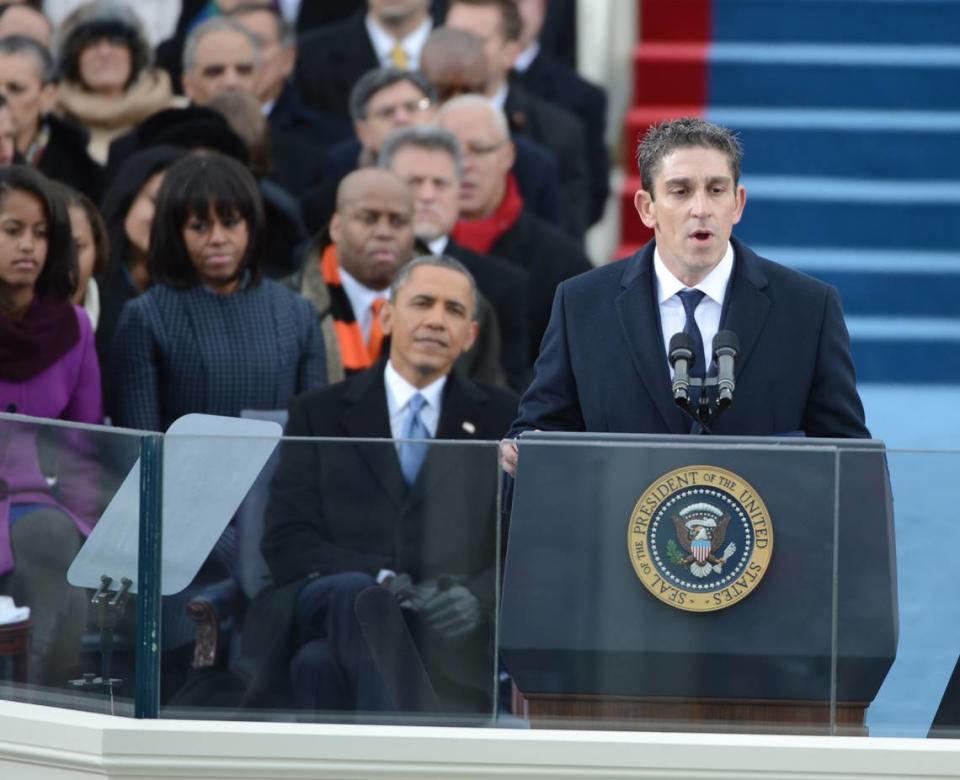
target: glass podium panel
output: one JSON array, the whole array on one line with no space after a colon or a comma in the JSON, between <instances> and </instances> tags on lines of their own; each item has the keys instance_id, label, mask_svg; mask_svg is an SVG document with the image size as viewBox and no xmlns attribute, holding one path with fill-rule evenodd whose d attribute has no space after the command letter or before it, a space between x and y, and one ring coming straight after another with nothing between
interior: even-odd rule
<instances>
[{"instance_id":1,"label":"glass podium panel","mask_svg":"<svg viewBox=\"0 0 960 780\"><path fill-rule=\"evenodd\" d=\"M957 520L956 499L953 490L960 467L960 452L891 450L887 454L895 510L896 588L899 632L897 638L896 659L867 712L867 726L872 737L960 737L960 603L956 596L957 570L954 551L960 546L960 524ZM876 557L864 552L864 565L877 566ZM840 590L850 575L840 571ZM842 460L844 472L853 465ZM841 638L849 628L840 625Z\"/></svg>"},{"instance_id":2,"label":"glass podium panel","mask_svg":"<svg viewBox=\"0 0 960 780\"><path fill-rule=\"evenodd\" d=\"M260 436L168 435L164 439L163 573L175 569L186 578L175 586L162 585L160 716L165 718L262 719L359 723L490 725L495 717L498 691L495 657L500 557L500 476L497 442L402 442L362 439L283 439ZM400 464L419 461L407 477ZM173 493L194 496L188 501L174 499Z\"/></svg>"},{"instance_id":3,"label":"glass podium panel","mask_svg":"<svg viewBox=\"0 0 960 780\"><path fill-rule=\"evenodd\" d=\"M135 691L134 649L138 619L133 598L110 603L121 586L93 601L101 574L80 585L67 578L67 571L138 456L142 437L134 432L5 414L0 416L0 697L10 700L118 714L132 714ZM135 512L126 518L135 531L139 515Z\"/></svg>"}]
</instances>

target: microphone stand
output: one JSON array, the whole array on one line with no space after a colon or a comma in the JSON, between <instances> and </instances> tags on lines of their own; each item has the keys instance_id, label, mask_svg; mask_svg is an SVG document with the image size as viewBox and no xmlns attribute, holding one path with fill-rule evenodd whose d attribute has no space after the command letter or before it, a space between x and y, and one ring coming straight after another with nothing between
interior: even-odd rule
<instances>
[{"instance_id":1,"label":"microphone stand","mask_svg":"<svg viewBox=\"0 0 960 780\"><path fill-rule=\"evenodd\" d=\"M675 404L697 424L697 434L712 435L711 425L733 404L734 382L734 361L739 349L739 341L732 331L718 331L713 341L713 359L719 368L717 376L702 378L689 376L689 366L694 358L694 342L688 334L680 332L672 336L669 347L669 361L674 370L673 393ZM699 389L697 407L693 408L690 402L690 387ZM709 388L718 388L715 403L711 409Z\"/></svg>"}]
</instances>

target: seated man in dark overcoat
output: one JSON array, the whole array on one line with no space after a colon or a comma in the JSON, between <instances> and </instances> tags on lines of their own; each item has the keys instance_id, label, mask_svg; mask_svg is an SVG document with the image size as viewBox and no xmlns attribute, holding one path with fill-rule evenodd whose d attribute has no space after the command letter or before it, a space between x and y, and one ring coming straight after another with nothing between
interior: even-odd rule
<instances>
[{"instance_id":1,"label":"seated man in dark overcoat","mask_svg":"<svg viewBox=\"0 0 960 780\"><path fill-rule=\"evenodd\" d=\"M279 676L259 678L260 690L276 692L290 684L295 703L302 708L384 712L401 708L391 692L397 681L386 680L357 617L357 597L372 587L391 591L443 711L490 712L493 682L493 634L498 550L496 446L430 444L432 440L493 441L505 433L516 411L516 396L506 391L480 385L451 372L454 361L476 338L476 285L468 271L457 261L443 256L416 258L398 272L380 316L389 344L388 359L338 384L297 397L291 404L286 437L338 437L338 441L285 441L271 492L262 549L277 587L261 599L257 639Z\"/></svg>"}]
</instances>

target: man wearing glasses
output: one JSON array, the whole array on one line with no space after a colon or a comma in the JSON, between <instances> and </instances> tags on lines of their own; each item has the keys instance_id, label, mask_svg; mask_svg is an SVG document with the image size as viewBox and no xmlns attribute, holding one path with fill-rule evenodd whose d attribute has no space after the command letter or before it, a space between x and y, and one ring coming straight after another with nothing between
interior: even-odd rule
<instances>
[{"instance_id":1,"label":"man wearing glasses","mask_svg":"<svg viewBox=\"0 0 960 780\"><path fill-rule=\"evenodd\" d=\"M393 130L414 125L424 125L432 122L435 112L435 92L424 76L418 72L391 68L376 68L363 75L350 93L350 111L356 137L342 142L330 148L325 157L323 167L325 178L320 186L305 196L303 204L304 217L309 231L315 233L325 229L334 211L336 190L343 178L355 169L375 165L382 143Z\"/></svg>"},{"instance_id":2,"label":"man wearing glasses","mask_svg":"<svg viewBox=\"0 0 960 780\"><path fill-rule=\"evenodd\" d=\"M527 270L529 277L527 304L532 361L539 348L541 338L549 320L554 291L559 283L591 268L591 264L577 242L560 230L533 215L527 207L511 170L516 155L504 114L484 96L464 95L446 102L437 115L437 125L451 132L459 141L463 155L463 168L460 186L460 220L452 232L453 241L476 252L504 258Z\"/></svg>"}]
</instances>

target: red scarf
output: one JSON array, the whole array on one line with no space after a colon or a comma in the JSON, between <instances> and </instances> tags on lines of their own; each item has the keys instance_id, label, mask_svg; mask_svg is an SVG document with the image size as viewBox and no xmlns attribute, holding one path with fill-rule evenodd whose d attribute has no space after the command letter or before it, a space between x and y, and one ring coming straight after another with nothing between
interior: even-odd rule
<instances>
[{"instance_id":1,"label":"red scarf","mask_svg":"<svg viewBox=\"0 0 960 780\"><path fill-rule=\"evenodd\" d=\"M507 186L505 194L498 208L488 217L476 220L461 220L455 226L451 234L454 241L478 253L487 254L500 237L510 229L521 215L524 205L523 199L519 191L514 175L510 173L507 177Z\"/></svg>"}]
</instances>

